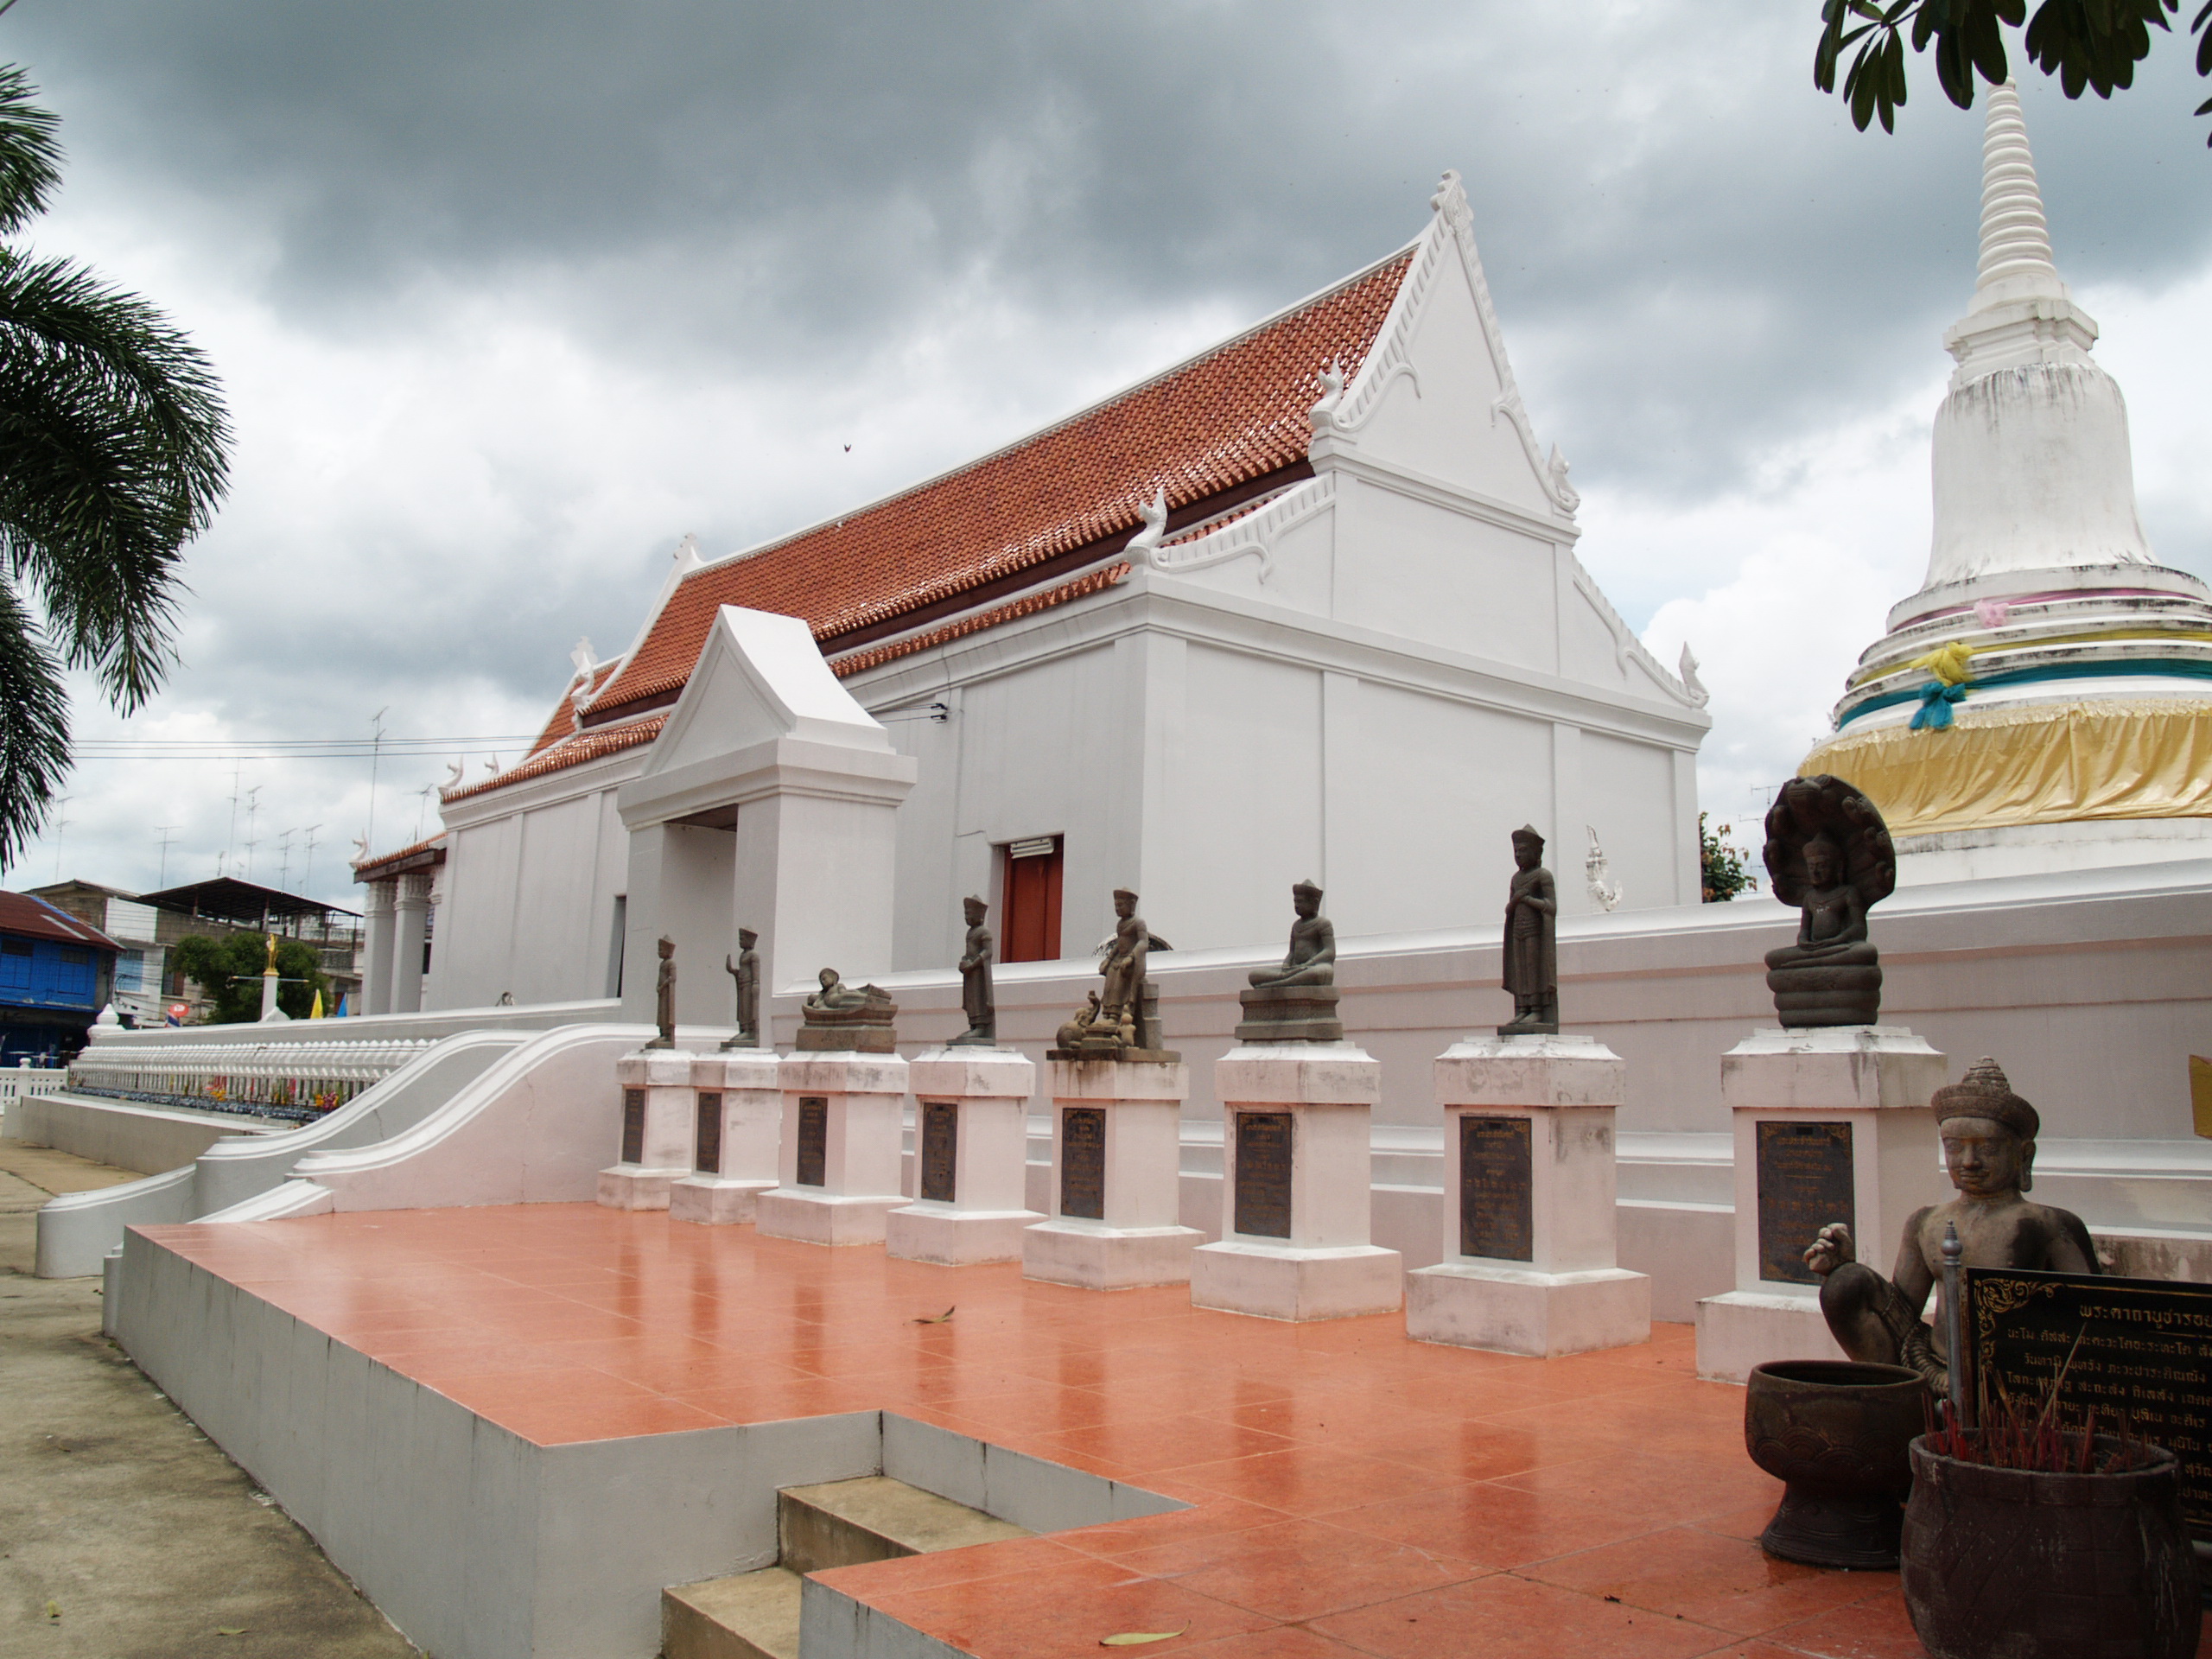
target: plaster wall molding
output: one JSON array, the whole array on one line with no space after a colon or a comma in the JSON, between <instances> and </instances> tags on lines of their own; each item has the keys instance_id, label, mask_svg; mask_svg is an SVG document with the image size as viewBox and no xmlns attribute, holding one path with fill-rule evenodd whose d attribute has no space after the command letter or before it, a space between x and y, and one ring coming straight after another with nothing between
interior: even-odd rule
<instances>
[{"instance_id":1,"label":"plaster wall molding","mask_svg":"<svg viewBox=\"0 0 2212 1659\"><path fill-rule=\"evenodd\" d=\"M1141 512L1147 526L1130 545L1147 537L1153 538L1145 543L1144 562L1148 568L1173 575L1207 569L1249 556L1259 559L1258 580L1266 583L1274 572L1274 550L1281 536L1332 506L1337 493L1334 477L1325 474L1281 490L1259 506L1208 531L1200 525L1163 545L1158 532L1166 518L1164 488Z\"/></svg>"}]
</instances>

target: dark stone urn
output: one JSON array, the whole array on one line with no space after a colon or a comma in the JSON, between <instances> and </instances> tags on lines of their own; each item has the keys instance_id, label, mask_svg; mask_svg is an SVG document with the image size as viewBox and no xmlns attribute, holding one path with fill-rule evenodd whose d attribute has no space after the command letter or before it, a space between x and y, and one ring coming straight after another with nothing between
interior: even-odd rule
<instances>
[{"instance_id":1,"label":"dark stone urn","mask_svg":"<svg viewBox=\"0 0 2212 1659\"><path fill-rule=\"evenodd\" d=\"M2188 1659L2197 1651L2202 1616L2198 1576L2180 1510L2176 1454L2159 1447L2147 1467L2111 1473L2061 1474L1993 1468L1934 1453L1917 1438L1910 1450L1914 1481L1904 1527L1902 1586L1910 1618L1923 1645L1937 1659ZM2100 1436L2100 1453L2113 1452L2117 1443Z\"/></svg>"},{"instance_id":2,"label":"dark stone urn","mask_svg":"<svg viewBox=\"0 0 2212 1659\"><path fill-rule=\"evenodd\" d=\"M1748 1377L1745 1429L1747 1451L1758 1467L1786 1483L1782 1503L1759 1540L1767 1552L1787 1560L1826 1567L1892 1570L1897 1567L1904 1500L1912 1484L1909 1447L1926 1427L1928 1386L1917 1373L1902 1367L1844 1361L1802 1360L1764 1363Z\"/></svg>"}]
</instances>

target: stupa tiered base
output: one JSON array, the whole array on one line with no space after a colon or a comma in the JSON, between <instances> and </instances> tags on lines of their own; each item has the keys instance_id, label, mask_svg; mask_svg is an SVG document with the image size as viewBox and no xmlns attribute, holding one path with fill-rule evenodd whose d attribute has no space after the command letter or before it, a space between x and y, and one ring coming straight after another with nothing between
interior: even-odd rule
<instances>
[{"instance_id":1,"label":"stupa tiered base","mask_svg":"<svg viewBox=\"0 0 2212 1659\"><path fill-rule=\"evenodd\" d=\"M1617 1266L1614 1117L1624 1089L1625 1065L1596 1039L1582 1035L1536 1034L1471 1039L1454 1046L1435 1062L1435 1092L1446 1120L1444 1261L1407 1275L1407 1329L1416 1339L1547 1357L1624 1345L1647 1340L1650 1326L1649 1280Z\"/></svg>"},{"instance_id":2,"label":"stupa tiered base","mask_svg":"<svg viewBox=\"0 0 2212 1659\"><path fill-rule=\"evenodd\" d=\"M1198 1306L1290 1321L1336 1319L1395 1311L1402 1302L1403 1264L1400 1254L1370 1243L1370 1116L1381 1087L1380 1065L1354 1044L1294 1042L1232 1048L1216 1065L1216 1090L1225 1114L1224 1238L1195 1249L1189 1262L1192 1302Z\"/></svg>"},{"instance_id":3,"label":"stupa tiered base","mask_svg":"<svg viewBox=\"0 0 2212 1659\"><path fill-rule=\"evenodd\" d=\"M1803 1254L1827 1224L1847 1224L1862 1258L1886 1265L1909 1214L1943 1197L1944 1179L1930 1101L1947 1077L1948 1062L1923 1039L1902 1026L1758 1029L1722 1058L1721 1085L1734 1122L1736 1290L1697 1304L1698 1366L1703 1376L1742 1382L1757 1364L1778 1360L1843 1357L1819 1309L1819 1279L1804 1265Z\"/></svg>"},{"instance_id":4,"label":"stupa tiered base","mask_svg":"<svg viewBox=\"0 0 2212 1659\"><path fill-rule=\"evenodd\" d=\"M782 1116L778 1058L771 1050L729 1049L696 1057L690 1071L696 1100L692 1173L671 1183L667 1204L672 1219L711 1226L753 1222L758 1195L778 1185L778 1155Z\"/></svg>"},{"instance_id":5,"label":"stupa tiered base","mask_svg":"<svg viewBox=\"0 0 2212 1659\"><path fill-rule=\"evenodd\" d=\"M699 1057L682 1049L648 1047L621 1057L616 1063L620 1132L620 1161L598 1173L595 1197L600 1205L622 1210L664 1210L670 1207L671 1185L691 1173L695 1108L690 1069Z\"/></svg>"},{"instance_id":6,"label":"stupa tiered base","mask_svg":"<svg viewBox=\"0 0 2212 1659\"><path fill-rule=\"evenodd\" d=\"M1181 1108L1188 1095L1188 1071L1180 1062L1053 1059L1048 1064L1054 1115L1052 1217L1023 1231L1020 1259L1025 1277L1105 1291L1188 1281L1191 1252L1205 1237L1198 1230L1179 1224Z\"/></svg>"},{"instance_id":7,"label":"stupa tiered base","mask_svg":"<svg viewBox=\"0 0 2212 1659\"><path fill-rule=\"evenodd\" d=\"M848 1051L795 1053L779 1062L779 1080L783 1099L779 1185L755 1200L755 1225L761 1234L832 1247L883 1243L887 1215L907 1202L899 1188L907 1063L898 1056Z\"/></svg>"},{"instance_id":8,"label":"stupa tiered base","mask_svg":"<svg viewBox=\"0 0 2212 1659\"><path fill-rule=\"evenodd\" d=\"M1034 1065L1020 1054L992 1047L955 1044L925 1051L909 1063L909 1081L915 1103L916 1201L891 1211L886 1218L886 1249L893 1256L949 1266L1020 1260L1024 1230L1043 1218L1026 1207L1027 1103L1036 1079Z\"/></svg>"}]
</instances>

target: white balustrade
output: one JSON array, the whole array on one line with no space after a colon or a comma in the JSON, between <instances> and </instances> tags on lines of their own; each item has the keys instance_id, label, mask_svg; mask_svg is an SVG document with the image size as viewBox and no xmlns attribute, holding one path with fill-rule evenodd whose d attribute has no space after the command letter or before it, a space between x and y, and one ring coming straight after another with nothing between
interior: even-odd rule
<instances>
[{"instance_id":1,"label":"white balustrade","mask_svg":"<svg viewBox=\"0 0 2212 1659\"><path fill-rule=\"evenodd\" d=\"M251 1042L89 1048L63 1073L73 1089L168 1103L310 1118L340 1106L430 1046L432 1039L416 1038L364 1041Z\"/></svg>"}]
</instances>

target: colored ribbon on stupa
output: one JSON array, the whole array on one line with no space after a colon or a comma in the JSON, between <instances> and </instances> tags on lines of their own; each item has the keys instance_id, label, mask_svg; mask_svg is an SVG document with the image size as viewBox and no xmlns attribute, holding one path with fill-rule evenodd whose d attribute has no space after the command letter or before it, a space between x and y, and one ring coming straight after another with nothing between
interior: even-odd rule
<instances>
[{"instance_id":1,"label":"colored ribbon on stupa","mask_svg":"<svg viewBox=\"0 0 2212 1659\"><path fill-rule=\"evenodd\" d=\"M1971 683L1967 664L1976 648L1956 640L1910 662L1907 668L1928 670L1935 677L1936 683L1921 689L1922 705L1910 721L1910 729L1945 730L1952 726L1952 705L1962 701Z\"/></svg>"}]
</instances>

